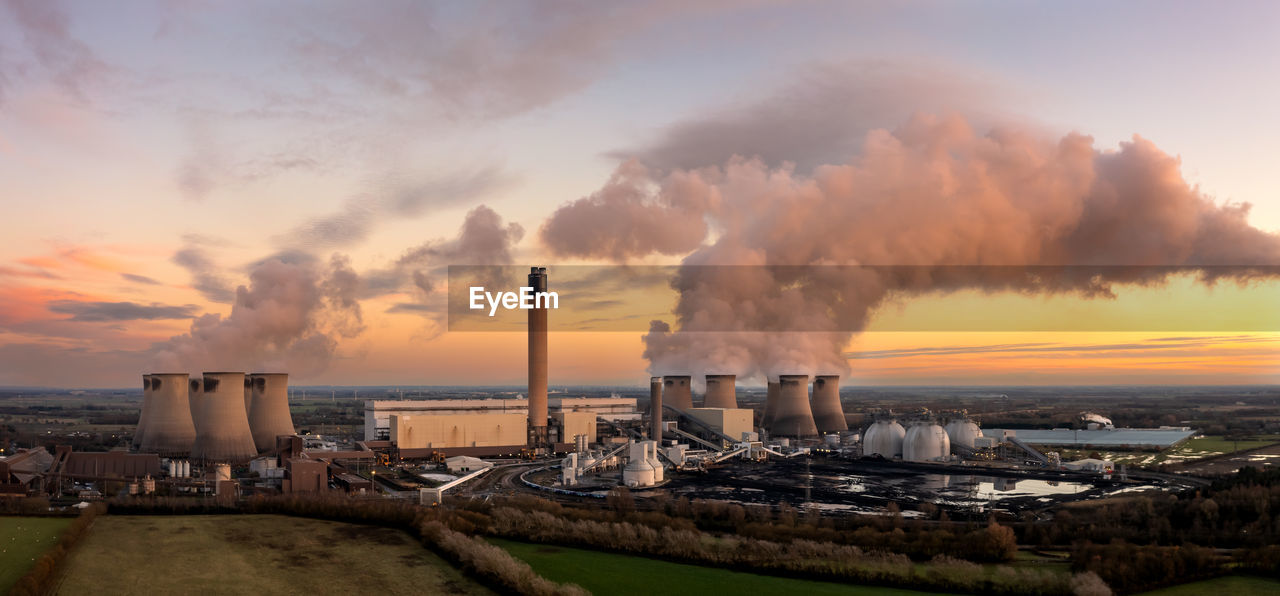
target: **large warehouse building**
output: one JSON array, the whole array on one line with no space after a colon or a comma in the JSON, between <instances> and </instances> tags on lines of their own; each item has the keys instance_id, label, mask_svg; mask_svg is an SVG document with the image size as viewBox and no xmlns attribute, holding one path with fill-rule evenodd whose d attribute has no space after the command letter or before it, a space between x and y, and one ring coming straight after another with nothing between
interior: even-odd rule
<instances>
[{"instance_id":1,"label":"large warehouse building","mask_svg":"<svg viewBox=\"0 0 1280 596\"><path fill-rule=\"evenodd\" d=\"M528 399L521 399L452 399L430 400L370 400L365 402L364 422L365 426L364 437L366 441L391 439L391 415L419 416L428 415L482 414L487 413L528 415ZM524 438L517 442L524 443Z\"/></svg>"},{"instance_id":2,"label":"large warehouse building","mask_svg":"<svg viewBox=\"0 0 1280 596\"><path fill-rule=\"evenodd\" d=\"M421 415L395 414L390 416L390 440L401 449L503 447L524 445L527 434L527 413L521 412L506 413L458 413L450 414L430 413Z\"/></svg>"},{"instance_id":3,"label":"large warehouse building","mask_svg":"<svg viewBox=\"0 0 1280 596\"><path fill-rule=\"evenodd\" d=\"M371 400L365 402L365 439L369 441L388 440L402 450L446 450L474 454L486 452L501 453L517 452L527 444L528 401L524 399L494 399L454 399L405 401L389 400ZM598 418L613 421L639 420L635 398L605 398L558 398L549 401L551 434L558 445L572 444L576 435L586 435L589 443L596 443Z\"/></svg>"}]
</instances>

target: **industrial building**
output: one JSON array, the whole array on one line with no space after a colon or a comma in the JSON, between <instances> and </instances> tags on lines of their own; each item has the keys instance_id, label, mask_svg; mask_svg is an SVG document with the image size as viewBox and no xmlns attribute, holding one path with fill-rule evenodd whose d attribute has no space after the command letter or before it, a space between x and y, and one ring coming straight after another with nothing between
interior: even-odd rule
<instances>
[{"instance_id":1,"label":"industrial building","mask_svg":"<svg viewBox=\"0 0 1280 596\"><path fill-rule=\"evenodd\" d=\"M405 401L387 400L370 400L365 402L365 418L364 436L367 441L388 440L402 450L411 449L453 450L485 448L480 451L469 451L470 455L518 453L527 446L528 399L454 399ZM585 435L592 444L598 439L598 424L602 420L614 423L640 422L642 416L636 409L636 399L615 397L566 397L549 400L548 435L551 450L562 451L579 435Z\"/></svg>"},{"instance_id":2,"label":"industrial building","mask_svg":"<svg viewBox=\"0 0 1280 596\"><path fill-rule=\"evenodd\" d=\"M692 408L686 411L689 416L700 421L715 431L736 441L740 441L744 435L752 434L755 429L752 410L746 409L710 407L704 408Z\"/></svg>"},{"instance_id":3,"label":"industrial building","mask_svg":"<svg viewBox=\"0 0 1280 596\"><path fill-rule=\"evenodd\" d=\"M512 413L477 413L416 415L396 414L390 417L390 440L400 449L427 449L493 447L505 447L507 453L519 451L527 439L527 414L516 412Z\"/></svg>"},{"instance_id":4,"label":"industrial building","mask_svg":"<svg viewBox=\"0 0 1280 596\"><path fill-rule=\"evenodd\" d=\"M600 418L616 422L625 421L640 421L642 416L637 410L637 400L633 398L614 397L567 397L553 398L549 400L549 407L551 412L588 412Z\"/></svg>"},{"instance_id":5,"label":"industrial building","mask_svg":"<svg viewBox=\"0 0 1280 596\"><path fill-rule=\"evenodd\" d=\"M528 416L528 399L495 399L451 399L429 400L367 400L364 404L364 437L365 441L382 440L390 440L390 416L398 414L417 416L486 413L515 413Z\"/></svg>"}]
</instances>

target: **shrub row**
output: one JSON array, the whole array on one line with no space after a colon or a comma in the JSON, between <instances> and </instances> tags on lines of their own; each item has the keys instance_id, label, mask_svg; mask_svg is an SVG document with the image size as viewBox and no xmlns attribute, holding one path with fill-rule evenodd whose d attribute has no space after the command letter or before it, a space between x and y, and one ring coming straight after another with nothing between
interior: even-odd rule
<instances>
[{"instance_id":1,"label":"shrub row","mask_svg":"<svg viewBox=\"0 0 1280 596\"><path fill-rule=\"evenodd\" d=\"M625 521L613 522L565 518L546 511L496 507L489 511L485 523L478 525L475 512L459 516L466 525L485 528L492 534L522 541L584 547L691 563L786 576L876 585L997 594L1073 594L1109 594L1104 583L1091 573L1075 578L1045 570L1023 569L1001 566L989 575L980 565L947 557L938 557L918 571L910 558L905 555L863 551L860 547L799 539L784 543L741 537L717 537L695 529L657 528ZM1000 532L999 525L988 531Z\"/></svg>"},{"instance_id":2,"label":"shrub row","mask_svg":"<svg viewBox=\"0 0 1280 596\"><path fill-rule=\"evenodd\" d=\"M106 507L100 503L86 508L72 521L53 547L37 560L35 566L14 585L10 592L10 596L36 596L51 593L55 585L61 568L68 554L87 533L96 517L105 511Z\"/></svg>"}]
</instances>

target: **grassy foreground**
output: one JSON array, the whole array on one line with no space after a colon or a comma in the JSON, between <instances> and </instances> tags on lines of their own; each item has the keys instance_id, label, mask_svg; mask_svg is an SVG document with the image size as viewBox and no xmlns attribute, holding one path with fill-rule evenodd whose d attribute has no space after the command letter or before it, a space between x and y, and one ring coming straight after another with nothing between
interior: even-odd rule
<instances>
[{"instance_id":1,"label":"grassy foreground","mask_svg":"<svg viewBox=\"0 0 1280 596\"><path fill-rule=\"evenodd\" d=\"M61 534L71 522L71 518L19 517L8 517L0 516L0 594L7 593L20 578L28 573L39 557L49 548L55 544Z\"/></svg>"},{"instance_id":2,"label":"grassy foreground","mask_svg":"<svg viewBox=\"0 0 1280 596\"><path fill-rule=\"evenodd\" d=\"M880 587L860 586L759 575L716 568L676 563L626 555L571 548L534 544L492 538L493 543L503 547L516 557L530 564L537 573L554 581L575 583L598 595L618 596L659 594L704 596L708 594L804 594L808 596L847 595L877 595L896 596L919 595L926 592Z\"/></svg>"},{"instance_id":3,"label":"grassy foreground","mask_svg":"<svg viewBox=\"0 0 1280 596\"><path fill-rule=\"evenodd\" d=\"M1267 596L1280 594L1280 580L1249 576L1226 576L1217 578L1170 587L1144 593L1145 596L1196 596L1206 594L1221 594L1235 596Z\"/></svg>"},{"instance_id":4,"label":"grassy foreground","mask_svg":"<svg viewBox=\"0 0 1280 596\"><path fill-rule=\"evenodd\" d=\"M273 515L164 516L106 516L98 517L88 537L82 541L69 558L57 593L66 594L206 593L235 594L298 593L443 594L485 594L489 592L419 544L406 533L392 529Z\"/></svg>"}]
</instances>

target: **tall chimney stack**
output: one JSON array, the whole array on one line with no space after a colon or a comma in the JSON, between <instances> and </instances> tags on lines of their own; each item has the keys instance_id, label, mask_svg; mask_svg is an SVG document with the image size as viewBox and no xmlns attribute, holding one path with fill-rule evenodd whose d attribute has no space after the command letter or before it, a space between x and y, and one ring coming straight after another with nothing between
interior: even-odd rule
<instances>
[{"instance_id":1,"label":"tall chimney stack","mask_svg":"<svg viewBox=\"0 0 1280 596\"><path fill-rule=\"evenodd\" d=\"M683 410L693 408L691 388L690 384L691 376L663 376L663 395L667 405L676 409Z\"/></svg>"},{"instance_id":2,"label":"tall chimney stack","mask_svg":"<svg viewBox=\"0 0 1280 596\"><path fill-rule=\"evenodd\" d=\"M544 304L542 308L533 308L528 311L528 418L529 446L534 447L544 446L547 442L548 412L547 398L548 376L548 350L547 346L548 322L548 313ZM547 271L545 267L532 267L528 279L528 283L535 295L535 306L538 306L537 293L547 291L548 285Z\"/></svg>"},{"instance_id":3,"label":"tall chimney stack","mask_svg":"<svg viewBox=\"0 0 1280 596\"><path fill-rule=\"evenodd\" d=\"M770 428L771 434L779 436L806 437L816 436L818 432L812 413L808 393L809 375L780 375L780 393L773 422Z\"/></svg>"},{"instance_id":4,"label":"tall chimney stack","mask_svg":"<svg viewBox=\"0 0 1280 596\"><path fill-rule=\"evenodd\" d=\"M814 378L811 407L817 428L820 433L828 433L839 432L848 430L839 395L839 383L840 377L836 375L819 375Z\"/></svg>"},{"instance_id":5,"label":"tall chimney stack","mask_svg":"<svg viewBox=\"0 0 1280 596\"><path fill-rule=\"evenodd\" d=\"M660 445L663 438L662 427L662 417L663 411L662 404L663 392L662 377L651 377L650 382L651 418L650 440L658 441Z\"/></svg>"},{"instance_id":6,"label":"tall chimney stack","mask_svg":"<svg viewBox=\"0 0 1280 596\"><path fill-rule=\"evenodd\" d=\"M736 393L736 375L706 375L706 391L703 406L709 408L727 408L732 409L737 408Z\"/></svg>"}]
</instances>

